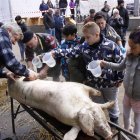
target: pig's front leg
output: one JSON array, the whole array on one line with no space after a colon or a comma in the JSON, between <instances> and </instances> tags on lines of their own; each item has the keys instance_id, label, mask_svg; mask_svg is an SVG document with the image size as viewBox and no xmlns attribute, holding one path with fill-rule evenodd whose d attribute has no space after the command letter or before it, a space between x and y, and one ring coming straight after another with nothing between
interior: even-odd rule
<instances>
[{"instance_id":1,"label":"pig's front leg","mask_svg":"<svg viewBox=\"0 0 140 140\"><path fill-rule=\"evenodd\" d=\"M63 140L75 140L77 138L78 134L81 129L80 127L76 126L74 127L72 127L70 131L67 132L64 136Z\"/></svg>"}]
</instances>

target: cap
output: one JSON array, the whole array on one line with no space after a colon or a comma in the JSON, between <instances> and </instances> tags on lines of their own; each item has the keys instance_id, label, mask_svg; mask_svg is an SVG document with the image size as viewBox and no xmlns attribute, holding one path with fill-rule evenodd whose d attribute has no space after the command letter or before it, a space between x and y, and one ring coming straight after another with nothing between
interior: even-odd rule
<instances>
[{"instance_id":1,"label":"cap","mask_svg":"<svg viewBox=\"0 0 140 140\"><path fill-rule=\"evenodd\" d=\"M24 36L22 42L25 43L29 42L33 37L34 33L31 31L27 31L23 33Z\"/></svg>"}]
</instances>

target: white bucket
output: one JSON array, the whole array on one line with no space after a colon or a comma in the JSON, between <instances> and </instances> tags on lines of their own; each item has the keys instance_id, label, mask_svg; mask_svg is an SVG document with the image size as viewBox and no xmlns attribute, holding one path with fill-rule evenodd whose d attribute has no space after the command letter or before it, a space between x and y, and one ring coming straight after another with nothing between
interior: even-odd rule
<instances>
[{"instance_id":1,"label":"white bucket","mask_svg":"<svg viewBox=\"0 0 140 140\"><path fill-rule=\"evenodd\" d=\"M34 57L32 61L32 64L37 68L41 68L42 67L42 63L39 57Z\"/></svg>"},{"instance_id":2,"label":"white bucket","mask_svg":"<svg viewBox=\"0 0 140 140\"><path fill-rule=\"evenodd\" d=\"M56 62L51 53L45 53L45 54L42 59L43 63L45 63L50 67L54 67L56 64Z\"/></svg>"},{"instance_id":3,"label":"white bucket","mask_svg":"<svg viewBox=\"0 0 140 140\"><path fill-rule=\"evenodd\" d=\"M102 72L101 70L100 63L99 64L98 60L95 60L91 61L88 65L88 70L91 71L92 75L93 73L93 76L97 77L101 76Z\"/></svg>"}]
</instances>

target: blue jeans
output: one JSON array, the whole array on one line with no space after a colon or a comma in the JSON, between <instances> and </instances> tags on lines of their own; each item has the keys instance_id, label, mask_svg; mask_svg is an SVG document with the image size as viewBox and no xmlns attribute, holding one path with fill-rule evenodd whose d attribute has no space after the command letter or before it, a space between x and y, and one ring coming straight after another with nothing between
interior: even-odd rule
<instances>
[{"instance_id":1,"label":"blue jeans","mask_svg":"<svg viewBox=\"0 0 140 140\"><path fill-rule=\"evenodd\" d=\"M109 116L113 118L119 117L120 112L119 109L118 102L118 98L119 88L117 87L113 87L109 88L103 88L99 90L102 92L103 98L105 102L111 101L115 101L115 103L113 107L109 109L108 108L109 112Z\"/></svg>"},{"instance_id":2,"label":"blue jeans","mask_svg":"<svg viewBox=\"0 0 140 140\"><path fill-rule=\"evenodd\" d=\"M50 34L55 37L55 28L50 28L46 30L46 33Z\"/></svg>"}]
</instances>

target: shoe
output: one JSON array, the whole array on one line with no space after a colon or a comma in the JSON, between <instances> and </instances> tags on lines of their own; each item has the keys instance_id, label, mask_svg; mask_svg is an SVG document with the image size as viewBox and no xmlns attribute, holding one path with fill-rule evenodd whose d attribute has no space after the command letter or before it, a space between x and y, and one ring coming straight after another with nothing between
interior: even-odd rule
<instances>
[{"instance_id":1,"label":"shoe","mask_svg":"<svg viewBox=\"0 0 140 140\"><path fill-rule=\"evenodd\" d=\"M118 119L118 117L115 118L111 117L110 116L110 121L118 125L119 124Z\"/></svg>"}]
</instances>

